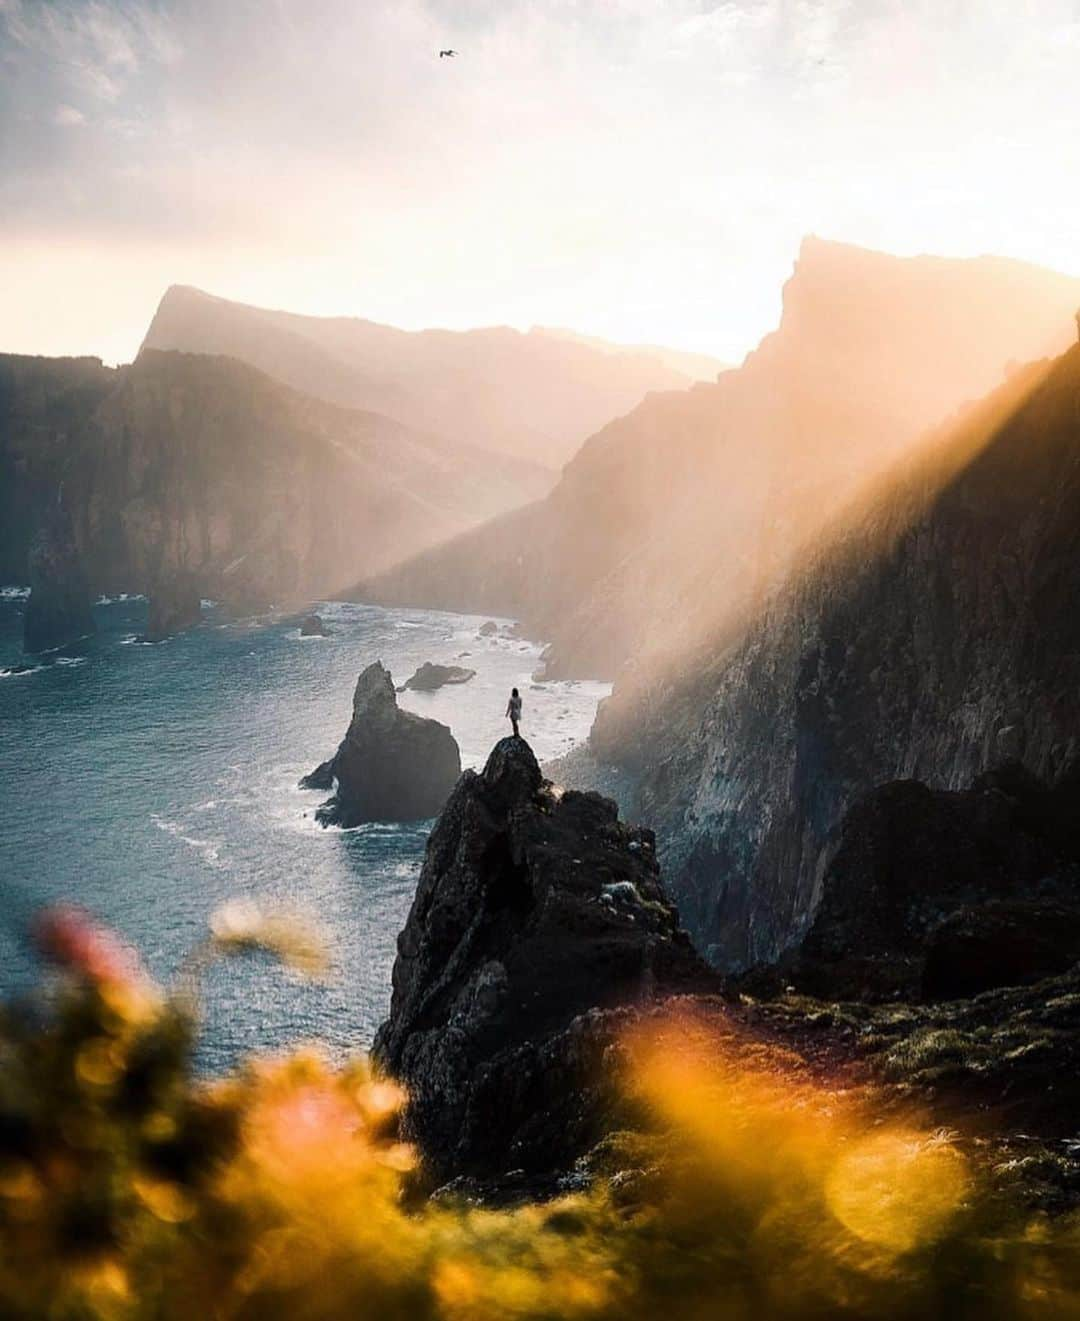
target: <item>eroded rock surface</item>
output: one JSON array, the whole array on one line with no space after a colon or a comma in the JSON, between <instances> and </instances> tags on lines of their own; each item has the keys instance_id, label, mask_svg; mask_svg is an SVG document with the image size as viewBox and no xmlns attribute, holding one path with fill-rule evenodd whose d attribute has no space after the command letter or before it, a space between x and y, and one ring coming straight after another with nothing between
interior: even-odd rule
<instances>
[{"instance_id":1,"label":"eroded rock surface","mask_svg":"<svg viewBox=\"0 0 1080 1321\"><path fill-rule=\"evenodd\" d=\"M31 591L24 616L24 649L31 653L54 650L94 633L95 629L85 571L73 536L70 517L58 499L48 511L31 545L28 562Z\"/></svg>"},{"instance_id":2,"label":"eroded rock surface","mask_svg":"<svg viewBox=\"0 0 1080 1321\"><path fill-rule=\"evenodd\" d=\"M428 692L435 691L443 686L461 684L467 682L475 676L476 671L466 667L424 662L398 691L412 690Z\"/></svg>"},{"instance_id":3,"label":"eroded rock surface","mask_svg":"<svg viewBox=\"0 0 1080 1321\"><path fill-rule=\"evenodd\" d=\"M150 595L147 631L147 641L160 641L197 625L202 620L200 588L192 576L179 572L162 580L155 586Z\"/></svg>"},{"instance_id":4,"label":"eroded rock surface","mask_svg":"<svg viewBox=\"0 0 1080 1321\"><path fill-rule=\"evenodd\" d=\"M1015 761L986 774L964 791L933 790L914 780L883 785L852 807L822 858L819 901L810 929L793 954L782 959L774 976L819 996L844 999L953 999L1000 987L1028 984L1065 971L1080 958L1080 775L1071 770L1054 789L1043 785Z\"/></svg>"},{"instance_id":5,"label":"eroded rock surface","mask_svg":"<svg viewBox=\"0 0 1080 1321\"><path fill-rule=\"evenodd\" d=\"M460 773L460 752L448 726L398 709L391 673L378 661L364 669L355 688L352 720L337 753L301 781L301 788L334 789L334 794L315 814L321 824L351 827L370 821L411 821L433 817L441 810Z\"/></svg>"},{"instance_id":6,"label":"eroded rock surface","mask_svg":"<svg viewBox=\"0 0 1080 1321\"><path fill-rule=\"evenodd\" d=\"M496 744L482 773L465 771L431 834L415 900L398 944L390 1015L377 1036L376 1055L411 1091L405 1126L438 1178L563 1168L598 1136L613 1098L603 1061L633 1006L653 1004L660 996L713 985L713 976L695 953L661 887L652 833L620 823L615 804L596 794L557 790L545 780L526 741L509 737Z\"/></svg>"}]
</instances>

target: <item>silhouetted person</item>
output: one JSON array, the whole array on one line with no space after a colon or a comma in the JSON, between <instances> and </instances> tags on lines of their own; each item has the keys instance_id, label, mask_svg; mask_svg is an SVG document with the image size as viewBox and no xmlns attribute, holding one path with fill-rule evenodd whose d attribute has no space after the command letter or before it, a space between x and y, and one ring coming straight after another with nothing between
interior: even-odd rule
<instances>
[{"instance_id":1,"label":"silhouetted person","mask_svg":"<svg viewBox=\"0 0 1080 1321\"><path fill-rule=\"evenodd\" d=\"M1078 309L1075 315L1075 319L1077 324L1077 329L1078 341L1080 341L1080 309Z\"/></svg>"},{"instance_id":2,"label":"silhouetted person","mask_svg":"<svg viewBox=\"0 0 1080 1321\"><path fill-rule=\"evenodd\" d=\"M514 738L520 737L519 730L519 725L522 709L522 699L517 688L513 687L505 715L511 720Z\"/></svg>"}]
</instances>

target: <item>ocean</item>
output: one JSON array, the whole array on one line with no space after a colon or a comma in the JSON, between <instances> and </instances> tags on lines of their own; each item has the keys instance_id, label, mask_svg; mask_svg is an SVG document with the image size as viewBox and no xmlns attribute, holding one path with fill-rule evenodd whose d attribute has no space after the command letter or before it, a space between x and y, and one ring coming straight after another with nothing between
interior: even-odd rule
<instances>
[{"instance_id":1,"label":"ocean","mask_svg":"<svg viewBox=\"0 0 1080 1321\"><path fill-rule=\"evenodd\" d=\"M314 809L327 795L296 788L300 777L334 752L348 725L356 676L370 662L382 659L400 684L424 661L462 664L478 671L470 682L431 694L401 693L401 706L449 724L461 748L463 766L481 767L495 740L510 731L503 714L511 685L521 688L525 704L522 731L541 761L562 755L585 738L608 684L587 681L534 684L541 647L510 636L506 620L495 638L479 635L486 617L330 603L316 606L332 636L302 640L296 626L279 619L231 621L209 607L203 626L156 645L137 641L146 621L146 601L124 597L97 604L98 638L41 666L21 671L21 616L25 593L0 588L0 999L20 995L41 973L26 931L32 911L54 901L75 901L109 924L138 950L152 976L167 985L207 933L210 916L221 903L242 895L284 904L312 915L329 939L330 969L324 981L305 983L262 955L218 961L205 976L198 1064L205 1071L224 1071L248 1054L318 1040L337 1057L368 1046L388 1007L395 941L412 899L431 822L325 831L314 822Z\"/></svg>"}]
</instances>

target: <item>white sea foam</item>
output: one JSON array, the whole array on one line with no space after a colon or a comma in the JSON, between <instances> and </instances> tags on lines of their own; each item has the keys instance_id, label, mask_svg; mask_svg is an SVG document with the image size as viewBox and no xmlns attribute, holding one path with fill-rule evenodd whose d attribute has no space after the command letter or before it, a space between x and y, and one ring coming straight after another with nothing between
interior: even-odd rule
<instances>
[{"instance_id":1,"label":"white sea foam","mask_svg":"<svg viewBox=\"0 0 1080 1321\"><path fill-rule=\"evenodd\" d=\"M48 667L42 665L35 665L31 666L17 666L4 668L0 668L0 678L16 678L23 677L40 672Z\"/></svg>"},{"instance_id":2,"label":"white sea foam","mask_svg":"<svg viewBox=\"0 0 1080 1321\"><path fill-rule=\"evenodd\" d=\"M0 599L5 600L24 600L30 597L31 588L17 585L8 585L6 586L0 586Z\"/></svg>"},{"instance_id":3,"label":"white sea foam","mask_svg":"<svg viewBox=\"0 0 1080 1321\"><path fill-rule=\"evenodd\" d=\"M209 840L186 834L184 826L177 822L168 819L154 812L150 817L151 822L161 831L179 840L201 854L205 861L212 866L220 866L220 841Z\"/></svg>"}]
</instances>

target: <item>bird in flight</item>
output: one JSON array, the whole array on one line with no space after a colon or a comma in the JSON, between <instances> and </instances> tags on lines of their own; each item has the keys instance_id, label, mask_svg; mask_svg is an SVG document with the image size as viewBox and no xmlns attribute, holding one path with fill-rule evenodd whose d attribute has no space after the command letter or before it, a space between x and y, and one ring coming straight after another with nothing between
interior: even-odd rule
<instances>
[{"instance_id":1,"label":"bird in flight","mask_svg":"<svg viewBox=\"0 0 1080 1321\"><path fill-rule=\"evenodd\" d=\"M449 57L453 57L457 55L457 51L450 49L440 50L439 54L439 58Z\"/></svg>"}]
</instances>

